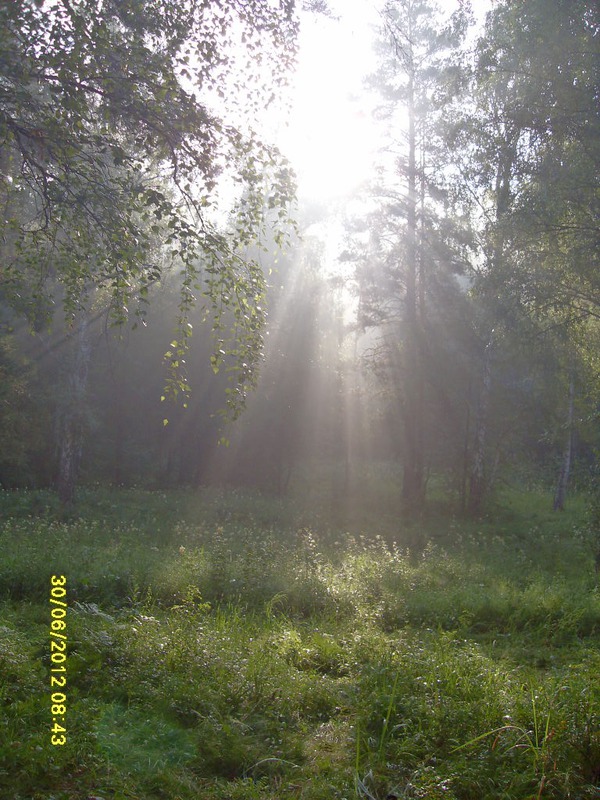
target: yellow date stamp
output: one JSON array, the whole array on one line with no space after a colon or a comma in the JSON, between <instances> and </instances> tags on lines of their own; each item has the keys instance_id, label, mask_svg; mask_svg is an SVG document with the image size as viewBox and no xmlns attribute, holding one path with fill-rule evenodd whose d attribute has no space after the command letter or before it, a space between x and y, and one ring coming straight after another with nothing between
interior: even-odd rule
<instances>
[{"instance_id":1,"label":"yellow date stamp","mask_svg":"<svg viewBox=\"0 0 600 800\"><path fill-rule=\"evenodd\" d=\"M50 600L51 610L50 635L50 687L52 691L50 696L51 704L50 709L52 717L51 738L51 744L57 746L66 744L66 708L67 698L66 694L67 678L67 598L66 577L53 575L50 579ZM62 691L53 691L58 688Z\"/></svg>"}]
</instances>

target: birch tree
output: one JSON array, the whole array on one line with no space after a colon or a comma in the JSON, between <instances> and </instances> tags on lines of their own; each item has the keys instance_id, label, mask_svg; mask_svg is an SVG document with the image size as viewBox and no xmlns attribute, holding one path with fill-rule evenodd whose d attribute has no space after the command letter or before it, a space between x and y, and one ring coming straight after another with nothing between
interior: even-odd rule
<instances>
[{"instance_id":1,"label":"birch tree","mask_svg":"<svg viewBox=\"0 0 600 800\"><path fill-rule=\"evenodd\" d=\"M186 388L183 358L190 333L188 313L200 294L213 314L216 341L214 365L220 365L228 348L220 311L227 306L237 309L238 337L234 355L242 381L233 396L241 401L257 364L262 318L263 279L257 262L243 258L247 244L260 240L274 212L283 224L292 189L289 172L276 150L257 135L257 116L276 94L293 59L296 24L292 3L177 2L64 0L49 2L20 1L0 5L0 142L2 149L2 204L9 212L0 223L0 235L5 247L0 282L3 294L17 305L54 293L73 319L100 288L109 296L114 319L121 322L135 307L141 314L150 289L170 263L181 269L181 293L174 345L168 357L172 370L169 388L173 393ZM237 182L238 204L226 230L214 220L222 180ZM162 258L155 256L158 241Z\"/></svg>"},{"instance_id":2,"label":"birch tree","mask_svg":"<svg viewBox=\"0 0 600 800\"><path fill-rule=\"evenodd\" d=\"M131 312L143 318L151 287L173 266L180 271L180 300L171 345L165 355L170 369L165 394L175 396L189 389L184 360L191 332L190 311L200 297L212 322L215 345L211 363L216 371L226 363L233 379L227 402L232 417L242 410L246 393L255 383L262 342L264 278L257 259L246 257L249 245L259 243L276 220L269 237L283 241L293 189L290 171L276 149L258 135L259 116L278 94L294 56L297 23L293 3L235 2L120 0L19 0L0 4L0 203L4 213L0 221L0 291L7 302L37 325L55 302L63 305L66 317L82 333L87 309L103 295L114 322L123 322ZM77 424L63 426L60 485L64 499L71 495L77 446L71 439ZM82 345L73 374L73 397L83 399L88 348ZM225 188L234 202L226 225L221 224Z\"/></svg>"},{"instance_id":3,"label":"birch tree","mask_svg":"<svg viewBox=\"0 0 600 800\"><path fill-rule=\"evenodd\" d=\"M475 285L497 335L523 323L539 336L554 337L557 328L564 329L557 341L571 340L574 353L583 328L597 326L600 287L598 283L598 218L600 152L598 148L600 126L598 69L600 20L597 4L506 0L489 13L485 31L479 42L473 88L474 107L462 133L464 152L469 154L468 181L482 210L482 251L484 256ZM565 446L554 507L562 508L573 451L573 381L569 380L568 442ZM482 503L484 448L476 446L470 507L477 512ZM487 405L484 395L490 388L489 364L483 358L482 405Z\"/></svg>"}]
</instances>

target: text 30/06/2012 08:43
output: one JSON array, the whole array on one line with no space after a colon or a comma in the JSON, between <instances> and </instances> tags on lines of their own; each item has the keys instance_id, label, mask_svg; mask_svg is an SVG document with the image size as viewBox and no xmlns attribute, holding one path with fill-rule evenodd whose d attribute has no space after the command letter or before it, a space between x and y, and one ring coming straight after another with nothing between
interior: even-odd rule
<instances>
[{"instance_id":1,"label":"text 30/06/2012 08:43","mask_svg":"<svg viewBox=\"0 0 600 800\"><path fill-rule=\"evenodd\" d=\"M50 635L50 685L51 689L59 688L63 691L53 691L50 698L51 702L52 725L51 730L51 744L56 746L66 744L66 711L67 657L66 653L67 643L67 624L66 620L67 602L66 577L53 575L50 579L50 596L51 612Z\"/></svg>"}]
</instances>

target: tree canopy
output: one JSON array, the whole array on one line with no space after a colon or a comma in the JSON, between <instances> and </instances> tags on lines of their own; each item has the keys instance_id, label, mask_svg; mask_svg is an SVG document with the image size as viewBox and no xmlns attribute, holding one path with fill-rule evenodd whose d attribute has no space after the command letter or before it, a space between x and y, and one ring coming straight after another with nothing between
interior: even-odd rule
<instances>
[{"instance_id":1,"label":"tree canopy","mask_svg":"<svg viewBox=\"0 0 600 800\"><path fill-rule=\"evenodd\" d=\"M468 2L444 13L430 0L382 1L376 66L367 79L381 148L372 180L349 205L344 246L324 204L295 211L303 238L291 236L284 256L277 246L285 235L293 173L263 134L274 118L268 111L294 58L298 10L274 0L169 3L50 0L0 6L0 248L0 371L5 378L0 413L4 433L0 481L6 485L55 483L66 500L72 497L80 464L82 479L173 486L223 480L285 492L309 460L332 468L330 491L336 503L360 488L362 467L384 460L396 466L397 511L417 517L442 490L463 513L484 514L494 486L531 477L557 486L560 508L571 472L574 485L590 485L598 462L599 208L598 4L542 0L496 1L477 33L470 36ZM220 408L228 401L229 418L238 414L263 358L262 380L241 421L227 431L231 448L218 448ZM158 367L164 351L172 369L168 388L173 395L187 391L186 374L193 377L193 396L164 414L164 375ZM130 312L149 324L112 336L103 320L123 321ZM27 337L14 325L15 313L26 316L39 336Z\"/></svg>"},{"instance_id":2,"label":"tree canopy","mask_svg":"<svg viewBox=\"0 0 600 800\"><path fill-rule=\"evenodd\" d=\"M0 290L13 307L40 326L52 300L61 300L71 318L101 289L116 320L123 320L132 305L140 315L150 286L171 262L183 270L177 336L168 356L173 367L171 390L185 387L181 366L190 329L188 315L198 293L206 295L217 335L215 369L226 352L222 307L234 307L238 342L234 354L241 397L252 375L260 346L262 275L253 259L244 258L244 249L263 235L269 213L282 223L291 193L291 176L276 149L263 142L252 126L252 109L263 108L275 95L293 58L297 22L293 15L293 3L237 2L110 0L100 3L89 0L19 0L0 6L0 200L3 210L0 234L3 247ZM226 225L219 224L219 188L230 182L230 203L238 202Z\"/></svg>"}]
</instances>

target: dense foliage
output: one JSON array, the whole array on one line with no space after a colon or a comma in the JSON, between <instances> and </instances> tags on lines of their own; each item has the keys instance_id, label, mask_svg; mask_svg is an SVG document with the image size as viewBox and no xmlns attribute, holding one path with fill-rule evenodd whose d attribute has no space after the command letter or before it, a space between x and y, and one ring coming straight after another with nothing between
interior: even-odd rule
<instances>
[{"instance_id":1,"label":"dense foliage","mask_svg":"<svg viewBox=\"0 0 600 800\"><path fill-rule=\"evenodd\" d=\"M206 296L218 342L213 362L216 368L230 347L222 316L224 307L234 309L236 328L234 391L242 393L252 383L261 343L263 276L255 260L245 256L245 249L265 235L266 217L275 208L284 212L291 195L290 176L275 148L261 141L257 132L256 111L275 98L293 58L296 23L291 11L264 3L192 2L77 2L4 3L0 11L0 140L2 147L2 269L0 287L4 301L30 319L37 331L45 327L53 300L60 300L71 320L85 309L109 306L112 319L123 321L131 308L143 316L151 285L159 281L170 264L181 270L175 344L167 355L173 370L169 388L173 393L186 386L183 358L190 333L189 313L197 293ZM227 228L217 225L218 192L226 181L236 181L231 222Z\"/></svg>"},{"instance_id":2,"label":"dense foliage","mask_svg":"<svg viewBox=\"0 0 600 800\"><path fill-rule=\"evenodd\" d=\"M2 386L0 480L3 486L57 486L64 502L73 502L76 481L178 487L227 481L285 492L306 463L330 469L332 498L355 495L370 468L402 466L398 489L405 512L417 516L443 487L461 510L479 515L502 479L556 484L555 507L564 507L568 482L591 488L597 472L598 424L598 79L598 10L596 4L507 0L496 4L475 39L465 3L449 17L424 0L391 0L382 7L378 70L368 81L381 100L376 115L388 138L374 181L348 218L343 271L336 274L315 230L327 225L327 208L301 207L297 215L304 239L289 239L286 256L274 255L287 219L290 173L264 137L264 111L291 63L298 20L291 3L104 3L96 15L90 2L8 3L1 8L0 123L3 220L0 284ZM232 444L228 453L218 449L223 407L234 417L247 405L247 416L225 434ZM130 312L137 313L148 327L111 329ZM165 407L160 398L189 392L180 407ZM264 355L263 381L248 399Z\"/></svg>"},{"instance_id":3,"label":"dense foliage","mask_svg":"<svg viewBox=\"0 0 600 800\"><path fill-rule=\"evenodd\" d=\"M428 470L450 472L463 508L479 514L502 463L516 462L534 451L561 463L555 505L562 508L576 439L580 456L597 447L598 404L588 394L597 390L598 316L598 174L599 111L598 50L600 20L596 3L498 2L487 16L485 30L474 45L465 40L466 5L444 20L425 0L396 0L384 4L380 70L370 80L381 96L380 114L389 124L388 144L379 168L369 217L353 220L346 257L354 266L359 295L359 325L372 331L367 354L396 418L404 467L403 490L407 508L423 508Z\"/></svg>"}]
</instances>

